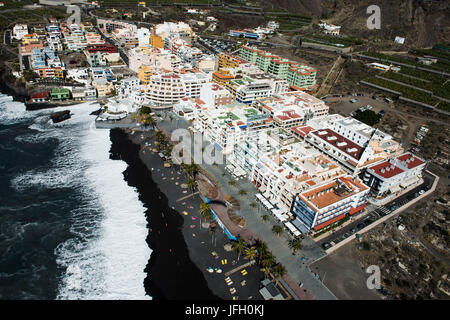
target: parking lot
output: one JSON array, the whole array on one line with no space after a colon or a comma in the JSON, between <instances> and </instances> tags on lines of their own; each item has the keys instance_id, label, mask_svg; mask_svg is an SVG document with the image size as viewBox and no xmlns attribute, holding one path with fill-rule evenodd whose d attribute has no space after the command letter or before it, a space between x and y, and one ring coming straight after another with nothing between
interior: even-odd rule
<instances>
[{"instance_id":1,"label":"parking lot","mask_svg":"<svg viewBox=\"0 0 450 320\"><path fill-rule=\"evenodd\" d=\"M319 242L320 246L325 250L333 246L373 223L377 220L389 214L430 189L433 183L434 179L424 171L424 182L420 185L406 193L386 204L381 206L368 205L368 214L363 217L365 218L358 219L327 237L323 239Z\"/></svg>"},{"instance_id":2,"label":"parking lot","mask_svg":"<svg viewBox=\"0 0 450 320\"><path fill-rule=\"evenodd\" d=\"M356 96L352 95L352 93L347 93L340 95L330 95L325 98L327 104L331 106L335 111L347 116L351 114L350 113L355 111L362 107L369 105L372 107L369 109L377 113L383 110L387 110L394 105L384 100L384 96L378 94L372 95L361 93L356 93Z\"/></svg>"},{"instance_id":3,"label":"parking lot","mask_svg":"<svg viewBox=\"0 0 450 320\"><path fill-rule=\"evenodd\" d=\"M218 54L224 51L227 52L231 52L233 47L235 46L236 42L232 41L227 41L209 38L201 37L199 37L198 40L199 43L211 51L216 54Z\"/></svg>"}]
</instances>

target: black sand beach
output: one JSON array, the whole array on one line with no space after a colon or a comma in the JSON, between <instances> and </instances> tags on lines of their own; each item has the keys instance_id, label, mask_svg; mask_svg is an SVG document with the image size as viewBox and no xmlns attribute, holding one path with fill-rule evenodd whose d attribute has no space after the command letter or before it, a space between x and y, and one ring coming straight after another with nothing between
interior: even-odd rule
<instances>
[{"instance_id":1,"label":"black sand beach","mask_svg":"<svg viewBox=\"0 0 450 320\"><path fill-rule=\"evenodd\" d=\"M191 192L181 188L181 184L186 182L186 176L174 168L164 168L163 162L158 155L151 152L149 147L144 146L145 142L153 143L153 132L137 132L133 135L129 134L122 130L115 129L111 131L111 159L121 159L127 162L128 168L124 173L125 179L130 186L136 187L142 201L147 209L146 213L149 231L147 242L149 246L153 251L146 269L147 275L144 284L147 293L155 299L188 300L246 299L261 299L258 292L259 282L263 275L256 265L245 267L247 274L243 275L238 271L230 275L233 284L228 286L225 281L225 273L248 262L244 257L232 264L237 257L236 252L226 252L223 247L229 240L219 227L213 237L209 234L209 229L200 228L200 216L198 212L199 206L202 201L198 195L188 197ZM223 269L222 273L208 273L205 269L209 267ZM237 290L233 296L229 290L233 287ZM218 252L218 258L213 257L212 251ZM245 286L240 285L243 280L247 281ZM227 260L225 264L220 263L225 259Z\"/></svg>"},{"instance_id":2,"label":"black sand beach","mask_svg":"<svg viewBox=\"0 0 450 320\"><path fill-rule=\"evenodd\" d=\"M167 198L153 181L151 174L139 157L140 147L131 142L124 131L113 129L110 134L112 143L111 152L111 159L120 159L128 163L128 167L124 174L125 178L129 185L137 188L140 200L147 209L146 214L149 232L147 242L152 251L151 258L146 268L147 275L144 284L147 293L152 296L154 300L164 299L177 300L202 299L218 299L208 287L202 273L189 259L188 250L181 231L183 219L177 212L169 207Z\"/></svg>"}]
</instances>

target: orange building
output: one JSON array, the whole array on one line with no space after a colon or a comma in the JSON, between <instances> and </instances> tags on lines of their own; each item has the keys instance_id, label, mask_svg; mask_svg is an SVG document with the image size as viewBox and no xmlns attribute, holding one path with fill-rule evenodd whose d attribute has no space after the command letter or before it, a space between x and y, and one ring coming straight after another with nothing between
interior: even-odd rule
<instances>
[{"instance_id":1,"label":"orange building","mask_svg":"<svg viewBox=\"0 0 450 320\"><path fill-rule=\"evenodd\" d=\"M231 80L235 78L228 70L219 69L212 74L212 81L220 85L224 86Z\"/></svg>"},{"instance_id":2,"label":"orange building","mask_svg":"<svg viewBox=\"0 0 450 320\"><path fill-rule=\"evenodd\" d=\"M151 68L149 67L151 66L140 66L138 70L138 76L142 84L147 85L150 83L151 77L153 73Z\"/></svg>"},{"instance_id":3,"label":"orange building","mask_svg":"<svg viewBox=\"0 0 450 320\"><path fill-rule=\"evenodd\" d=\"M35 69L34 71L39 74L40 78L60 79L62 79L64 78L64 74L63 70L59 67L55 68L43 68Z\"/></svg>"},{"instance_id":4,"label":"orange building","mask_svg":"<svg viewBox=\"0 0 450 320\"><path fill-rule=\"evenodd\" d=\"M155 35L156 34L151 34L150 37L150 44L155 48L164 48L164 42L161 36Z\"/></svg>"}]
</instances>

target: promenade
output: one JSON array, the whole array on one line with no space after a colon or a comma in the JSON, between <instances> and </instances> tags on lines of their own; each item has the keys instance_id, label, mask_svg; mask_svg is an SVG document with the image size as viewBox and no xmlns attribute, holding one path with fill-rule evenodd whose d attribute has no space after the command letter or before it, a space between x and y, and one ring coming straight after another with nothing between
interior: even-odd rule
<instances>
[{"instance_id":1,"label":"promenade","mask_svg":"<svg viewBox=\"0 0 450 320\"><path fill-rule=\"evenodd\" d=\"M291 284L295 281L295 283L303 283L303 288L292 288L295 292L299 292L300 298L308 298L304 290L305 288L315 299L326 300L335 300L336 298L310 270L309 265L326 254L311 238L307 236L302 240L303 248L294 256L287 242L292 238L286 231L279 237L272 232L272 227L279 224L272 215L261 206L255 209L250 206L251 203L256 201L255 195L257 191L254 185L246 178L238 180L236 186L231 186L228 182L233 178L227 174L223 178L222 175L225 171L226 163L214 166L203 163L200 165L219 186L223 194L228 194L239 200L240 204L240 209L237 214L246 219L246 225L242 233L250 236L254 234L265 242L277 259L280 262L286 267L289 276L285 280ZM163 120L158 122L159 127L168 133L172 132L178 128L182 128L187 129L191 124L171 113L173 118L171 121L168 116L163 116ZM266 214L270 216L269 221L263 223L262 216ZM243 189L248 193L245 196L241 197L238 192ZM209 145L205 141L204 146Z\"/></svg>"}]
</instances>

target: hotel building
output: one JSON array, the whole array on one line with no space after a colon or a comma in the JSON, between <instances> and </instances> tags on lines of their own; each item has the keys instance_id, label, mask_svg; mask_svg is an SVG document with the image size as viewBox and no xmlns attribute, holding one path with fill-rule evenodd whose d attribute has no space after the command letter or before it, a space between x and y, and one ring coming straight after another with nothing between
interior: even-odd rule
<instances>
[{"instance_id":1,"label":"hotel building","mask_svg":"<svg viewBox=\"0 0 450 320\"><path fill-rule=\"evenodd\" d=\"M290 86L293 86L299 89L306 90L315 85L316 69L300 64L270 53L266 51L260 50L254 47L242 46L239 52L239 56L246 61L254 64L261 70L270 74L279 79L286 79Z\"/></svg>"},{"instance_id":2,"label":"hotel building","mask_svg":"<svg viewBox=\"0 0 450 320\"><path fill-rule=\"evenodd\" d=\"M331 182L310 189L299 193L295 198L292 211L298 221L302 223L307 229L317 231L348 216L352 215L363 210L366 205L367 196L369 192L369 188L361 182L358 178L354 178L350 176L344 176L336 179Z\"/></svg>"},{"instance_id":3,"label":"hotel building","mask_svg":"<svg viewBox=\"0 0 450 320\"><path fill-rule=\"evenodd\" d=\"M421 181L422 172L426 164L424 160L410 153L406 153L369 167L367 169L364 173L363 178L364 183L372 189L372 193L375 198L384 198L390 195L394 195L405 189L417 184Z\"/></svg>"},{"instance_id":4,"label":"hotel building","mask_svg":"<svg viewBox=\"0 0 450 320\"><path fill-rule=\"evenodd\" d=\"M323 119L314 119L306 123L310 126L319 129L309 132L304 139L313 146L334 159L341 164L346 171L353 175L357 175L364 169L371 165L394 156L399 155L403 152L403 148L392 137L361 122L352 118L347 118L337 115L332 115Z\"/></svg>"}]
</instances>

